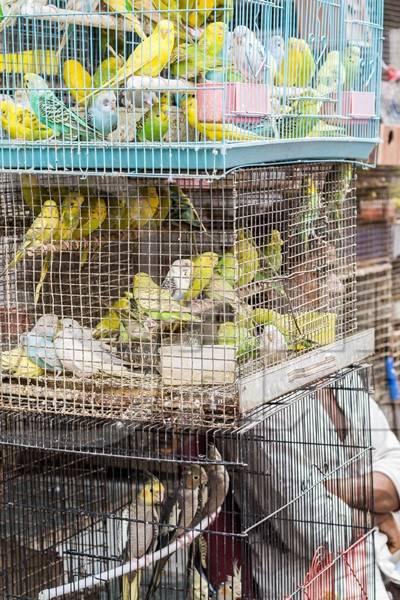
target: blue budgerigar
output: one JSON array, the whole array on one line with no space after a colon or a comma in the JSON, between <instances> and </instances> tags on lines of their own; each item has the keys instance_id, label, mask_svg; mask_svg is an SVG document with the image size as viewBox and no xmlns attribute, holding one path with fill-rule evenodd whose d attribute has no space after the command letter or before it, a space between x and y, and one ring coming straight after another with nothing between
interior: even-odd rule
<instances>
[{"instance_id":1,"label":"blue budgerigar","mask_svg":"<svg viewBox=\"0 0 400 600\"><path fill-rule=\"evenodd\" d=\"M52 130L57 137L61 137L66 140L83 139L89 140L94 139L102 139L103 136L91 126L77 113L66 106L54 93L48 86L45 80L37 74L27 73L24 77L24 82L27 89L30 103L32 109L41 123Z\"/></svg>"},{"instance_id":2,"label":"blue budgerigar","mask_svg":"<svg viewBox=\"0 0 400 600\"><path fill-rule=\"evenodd\" d=\"M103 91L94 97L92 105L88 112L88 124L105 136L115 130L118 124L117 99L115 93L112 91Z\"/></svg>"},{"instance_id":3,"label":"blue budgerigar","mask_svg":"<svg viewBox=\"0 0 400 600\"><path fill-rule=\"evenodd\" d=\"M63 371L63 367L56 353L54 343L58 321L58 316L51 314L46 314L39 318L39 319L31 331L20 336L20 345L24 348L29 359L42 369L59 373Z\"/></svg>"}]
</instances>

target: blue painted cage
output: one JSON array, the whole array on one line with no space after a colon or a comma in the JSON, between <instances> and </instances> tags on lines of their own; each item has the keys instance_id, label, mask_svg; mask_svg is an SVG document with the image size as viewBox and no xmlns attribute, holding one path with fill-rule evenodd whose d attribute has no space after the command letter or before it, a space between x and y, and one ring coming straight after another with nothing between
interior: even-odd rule
<instances>
[{"instance_id":1,"label":"blue painted cage","mask_svg":"<svg viewBox=\"0 0 400 600\"><path fill-rule=\"evenodd\" d=\"M190 174L210 176L239 166L284 161L338 159L367 160L378 139L382 28L382 0L202 0L196 4L191 0L68 0L67 4L49 4L44 0L31 0L19 4L5 0L2 4L0 53L2 137L0 141L0 168L23 170L128 173L133 175Z\"/></svg>"}]
</instances>

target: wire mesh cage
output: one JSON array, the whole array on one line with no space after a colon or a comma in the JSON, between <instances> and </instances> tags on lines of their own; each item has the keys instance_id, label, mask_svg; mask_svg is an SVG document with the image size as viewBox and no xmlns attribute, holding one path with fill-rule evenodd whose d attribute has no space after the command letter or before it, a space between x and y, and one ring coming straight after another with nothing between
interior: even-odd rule
<instances>
[{"instance_id":1,"label":"wire mesh cage","mask_svg":"<svg viewBox=\"0 0 400 600\"><path fill-rule=\"evenodd\" d=\"M392 356L392 337L393 331L392 308L392 263L383 263L364 267L357 267L357 325L360 330L374 328L375 332L375 353L371 360L374 372L374 381L377 401L383 401L388 399L388 391L386 367L386 358Z\"/></svg>"},{"instance_id":2,"label":"wire mesh cage","mask_svg":"<svg viewBox=\"0 0 400 600\"><path fill-rule=\"evenodd\" d=\"M84 5L78 0L51 5L42 0L19 3L6 0L1 28L2 124L4 134L0 143L2 168L25 169L121 172L153 174L207 172L209 177L218 171L240 166L297 159L367 159L378 138L382 24L382 0L361 0L355 5L347 0L319 0L287 2L283 0L216 0L199 7L189 1L135 0L129 6L114 0L94 0Z\"/></svg>"},{"instance_id":3,"label":"wire mesh cage","mask_svg":"<svg viewBox=\"0 0 400 600\"><path fill-rule=\"evenodd\" d=\"M260 411L231 431L204 429L191 430L141 425L122 425L117 429L109 422L95 423L93 419L60 418L1 412L2 481L0 499L1 568L0 584L4 599L89 598L116 599L130 586L136 586L137 598L175 598L200 597L229 599L306 598L315 600L329 593L353 600L373 597L374 583L373 549L368 535L371 529L371 454L368 367L335 375L306 392L293 394ZM81 444L88 433L105 434L99 445ZM39 449L40 435L53 449Z\"/></svg>"},{"instance_id":4,"label":"wire mesh cage","mask_svg":"<svg viewBox=\"0 0 400 600\"><path fill-rule=\"evenodd\" d=\"M164 180L150 181L125 178L24 177L6 177L2 197L2 374L1 403L14 408L141 419L150 414L197 423L199 418L224 421L239 417L237 381L291 362L308 353L337 344L355 331L355 217L354 184L350 165L321 165L239 170L222 181ZM338 368L334 357L329 358L330 373Z\"/></svg>"}]
</instances>

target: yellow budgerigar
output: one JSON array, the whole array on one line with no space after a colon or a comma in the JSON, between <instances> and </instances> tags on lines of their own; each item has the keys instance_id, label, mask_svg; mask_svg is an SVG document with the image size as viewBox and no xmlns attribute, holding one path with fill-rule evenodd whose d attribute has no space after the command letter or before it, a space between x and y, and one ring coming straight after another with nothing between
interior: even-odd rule
<instances>
[{"instance_id":1,"label":"yellow budgerigar","mask_svg":"<svg viewBox=\"0 0 400 600\"><path fill-rule=\"evenodd\" d=\"M196 29L202 27L205 23L213 11L216 7L216 0L197 0L195 9L187 14L187 24L191 27Z\"/></svg>"},{"instance_id":2,"label":"yellow budgerigar","mask_svg":"<svg viewBox=\"0 0 400 600\"><path fill-rule=\"evenodd\" d=\"M134 13L132 3L128 0L103 0L108 7L111 12L119 13L122 17L125 22L133 27L134 32L142 39L145 40L146 38L146 34L144 30L141 22L138 17Z\"/></svg>"},{"instance_id":3,"label":"yellow budgerigar","mask_svg":"<svg viewBox=\"0 0 400 600\"><path fill-rule=\"evenodd\" d=\"M17 139L29 141L34 141L51 138L54 132L40 124L33 112L26 108L16 105L13 101L4 100L0 102L1 118L1 123L3 128L9 135L10 139Z\"/></svg>"},{"instance_id":4,"label":"yellow budgerigar","mask_svg":"<svg viewBox=\"0 0 400 600\"><path fill-rule=\"evenodd\" d=\"M72 59L65 61L63 67L63 75L64 81L72 97L79 103L85 100L86 96L90 93L92 86L92 76L87 72L79 61Z\"/></svg>"},{"instance_id":5,"label":"yellow budgerigar","mask_svg":"<svg viewBox=\"0 0 400 600\"><path fill-rule=\"evenodd\" d=\"M257 247L252 237L243 230L239 230L237 234L237 240L234 246L234 254L238 261L239 267L239 278L237 282L239 286L251 284L260 268L260 259Z\"/></svg>"},{"instance_id":6,"label":"yellow budgerigar","mask_svg":"<svg viewBox=\"0 0 400 600\"><path fill-rule=\"evenodd\" d=\"M49 50L42 50L38 48L34 50L26 50L22 52L6 54L0 54L0 72L20 74L29 73L34 73L39 75L56 76L58 75L59 60L56 52Z\"/></svg>"},{"instance_id":7,"label":"yellow budgerigar","mask_svg":"<svg viewBox=\"0 0 400 600\"><path fill-rule=\"evenodd\" d=\"M192 265L193 265L191 286L185 294L184 301L189 301L197 298L209 284L219 260L219 256L214 252L205 252L193 258Z\"/></svg>"},{"instance_id":8,"label":"yellow budgerigar","mask_svg":"<svg viewBox=\"0 0 400 600\"><path fill-rule=\"evenodd\" d=\"M129 226L131 229L140 230L146 226L156 213L158 209L160 200L158 195L157 190L154 186L149 186L145 187L138 188L138 196L128 199L129 222Z\"/></svg>"},{"instance_id":9,"label":"yellow budgerigar","mask_svg":"<svg viewBox=\"0 0 400 600\"><path fill-rule=\"evenodd\" d=\"M281 63L276 75L276 84L280 86L297 87L305 87L309 85L315 73L316 67L315 61L313 55L309 46L305 40L296 38L290 38L287 45L284 59Z\"/></svg>"},{"instance_id":10,"label":"yellow budgerigar","mask_svg":"<svg viewBox=\"0 0 400 600\"><path fill-rule=\"evenodd\" d=\"M213 70L222 65L223 61L221 56L227 31L226 25L221 22L216 22L208 25L197 41L191 44L183 44L176 47L171 56L171 72L174 77L188 79L194 78L200 74L204 75L208 70Z\"/></svg>"},{"instance_id":11,"label":"yellow budgerigar","mask_svg":"<svg viewBox=\"0 0 400 600\"><path fill-rule=\"evenodd\" d=\"M95 198L88 198L83 206L82 204L80 219L78 225L73 234L73 239L89 239L93 233L99 230L107 217L108 212L106 203L104 199L100 197ZM85 248L81 252L80 266L82 267L87 262L89 255L89 248Z\"/></svg>"},{"instance_id":12,"label":"yellow budgerigar","mask_svg":"<svg viewBox=\"0 0 400 600\"><path fill-rule=\"evenodd\" d=\"M205 138L215 142L218 141L223 141L227 142L232 141L265 141L265 137L256 134L233 124L211 122L209 123L199 120L197 109L197 102L196 98L192 97L182 103L182 105L186 112L189 125L198 131Z\"/></svg>"},{"instance_id":13,"label":"yellow budgerigar","mask_svg":"<svg viewBox=\"0 0 400 600\"><path fill-rule=\"evenodd\" d=\"M133 297L133 294L129 292L125 292L124 295L117 299L95 327L93 334L95 338L109 337L114 334L120 331L121 317L125 315L128 320L131 313L131 301Z\"/></svg>"},{"instance_id":14,"label":"yellow budgerigar","mask_svg":"<svg viewBox=\"0 0 400 600\"><path fill-rule=\"evenodd\" d=\"M161 20L154 29L152 35L139 44L128 58L123 66L117 71L116 75L104 83L99 89L108 89L117 87L119 83L135 75L142 75L156 78L168 63L174 47L175 39L175 28L173 23L168 20ZM87 96L86 100L98 91L96 90Z\"/></svg>"},{"instance_id":15,"label":"yellow budgerigar","mask_svg":"<svg viewBox=\"0 0 400 600\"><path fill-rule=\"evenodd\" d=\"M13 259L2 272L2 276L11 268L15 267L21 260L23 260L28 252L39 248L53 239L59 228L59 211L56 202L50 199L44 202L42 210L36 218L26 233L21 246Z\"/></svg>"},{"instance_id":16,"label":"yellow budgerigar","mask_svg":"<svg viewBox=\"0 0 400 600\"><path fill-rule=\"evenodd\" d=\"M83 195L76 192L70 192L63 200L61 204L61 212L59 226L53 237L53 241L60 242L71 241L80 221L80 210L85 198ZM38 283L35 290L35 303L37 302L40 296L41 290L51 264L51 252L48 252L44 258Z\"/></svg>"}]
</instances>

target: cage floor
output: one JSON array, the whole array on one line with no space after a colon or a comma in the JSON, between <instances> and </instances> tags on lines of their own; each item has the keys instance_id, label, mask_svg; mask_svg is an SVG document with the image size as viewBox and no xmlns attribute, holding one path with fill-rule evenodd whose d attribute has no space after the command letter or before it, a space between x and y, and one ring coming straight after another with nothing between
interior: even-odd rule
<instances>
[{"instance_id":1,"label":"cage floor","mask_svg":"<svg viewBox=\"0 0 400 600\"><path fill-rule=\"evenodd\" d=\"M60 170L80 171L96 174L99 170L116 175L122 171L132 175L142 173L159 175L168 173L187 174L193 173L199 176L199 171L204 171L203 175L208 178L213 175L220 176L217 172L246 166L294 161L355 160L364 161L368 159L380 139L362 140L324 139L317 140L294 140L247 145L242 143L216 145L212 143L204 147L187 147L151 145L136 148L101 146L95 147L82 144L78 151L75 146L61 145L56 147L24 144L8 146L0 144L0 170L17 169L31 169L53 173Z\"/></svg>"}]
</instances>

